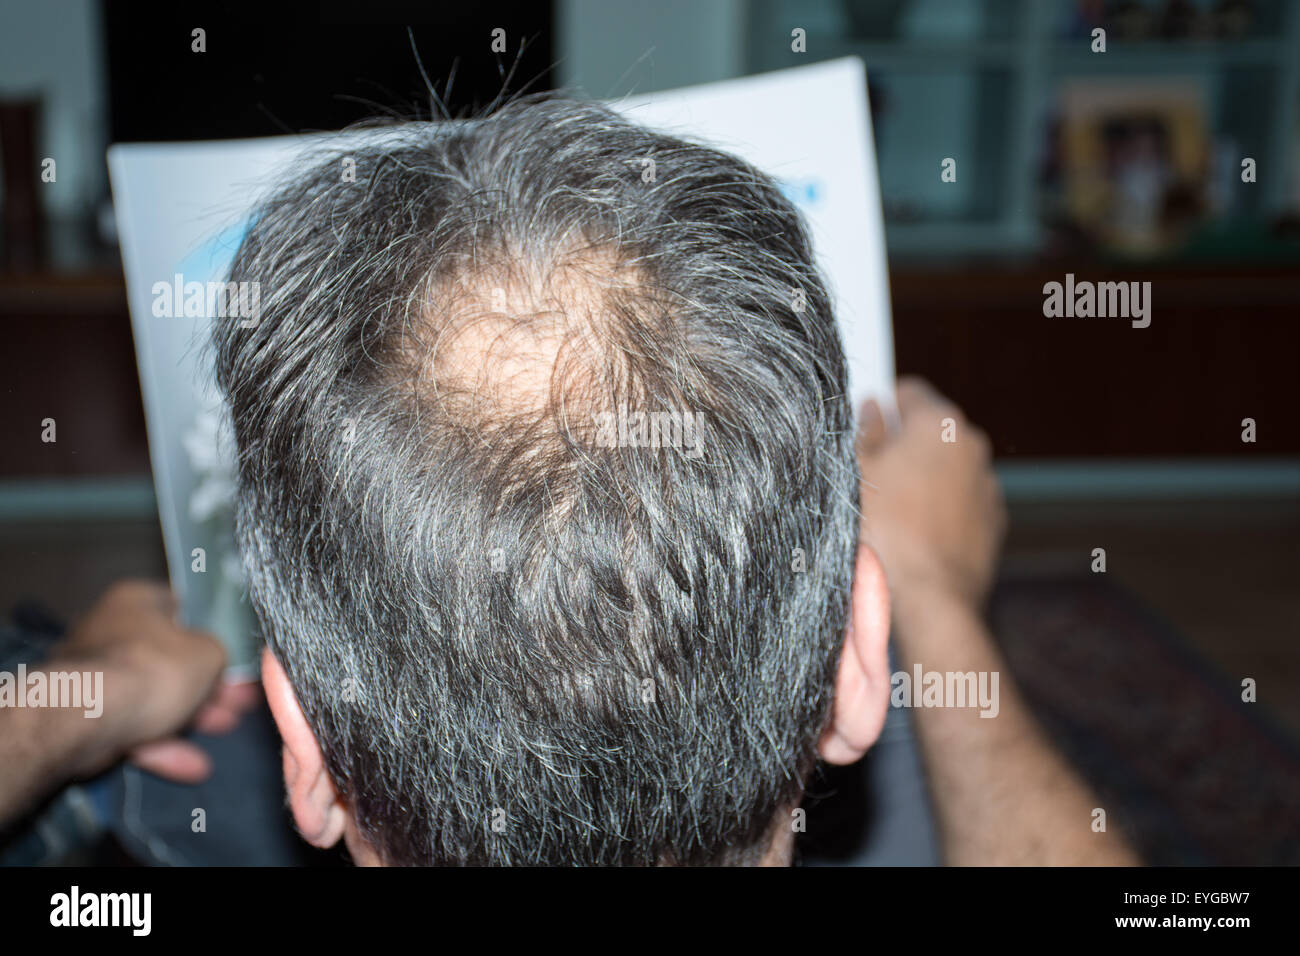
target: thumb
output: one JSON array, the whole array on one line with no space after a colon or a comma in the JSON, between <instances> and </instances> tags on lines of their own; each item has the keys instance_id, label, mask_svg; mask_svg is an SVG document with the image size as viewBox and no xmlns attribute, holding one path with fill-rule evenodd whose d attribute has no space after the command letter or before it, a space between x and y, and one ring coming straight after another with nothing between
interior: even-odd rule
<instances>
[{"instance_id":1,"label":"thumb","mask_svg":"<svg viewBox=\"0 0 1300 956\"><path fill-rule=\"evenodd\" d=\"M196 784L208 778L212 772L211 758L197 745L179 738L168 738L137 746L128 753L128 760L136 766L165 779L179 783Z\"/></svg>"},{"instance_id":2,"label":"thumb","mask_svg":"<svg viewBox=\"0 0 1300 956\"><path fill-rule=\"evenodd\" d=\"M857 453L860 459L867 457L876 452L888 437L888 431L883 413L878 402L873 398L865 401L860 408L858 420Z\"/></svg>"}]
</instances>

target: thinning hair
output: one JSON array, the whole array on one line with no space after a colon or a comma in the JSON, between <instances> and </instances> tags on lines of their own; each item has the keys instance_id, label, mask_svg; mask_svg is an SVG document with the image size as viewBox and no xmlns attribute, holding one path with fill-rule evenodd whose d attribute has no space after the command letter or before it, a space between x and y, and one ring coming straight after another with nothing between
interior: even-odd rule
<instances>
[{"instance_id":1,"label":"thinning hair","mask_svg":"<svg viewBox=\"0 0 1300 956\"><path fill-rule=\"evenodd\" d=\"M231 268L230 281L261 283L258 323L219 320L213 333L218 380L229 403L238 451L237 529L254 606L362 834L389 864L623 864L752 862L765 849L776 814L796 806L829 712L857 541L858 487L844 359L830 303L799 214L771 179L733 156L641 127L597 104L563 95L527 96L475 120L408 124L321 155L316 166L295 172L259 207ZM640 441L654 416L691 416L696 444Z\"/></svg>"}]
</instances>

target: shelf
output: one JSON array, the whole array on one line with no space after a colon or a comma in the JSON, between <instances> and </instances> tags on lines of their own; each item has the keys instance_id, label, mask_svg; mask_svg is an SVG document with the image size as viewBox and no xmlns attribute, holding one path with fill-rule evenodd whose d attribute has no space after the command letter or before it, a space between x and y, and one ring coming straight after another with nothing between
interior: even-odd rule
<instances>
[{"instance_id":1,"label":"shelf","mask_svg":"<svg viewBox=\"0 0 1300 956\"><path fill-rule=\"evenodd\" d=\"M939 255L982 255L997 246L1015 260L1048 235L1039 218L1044 152L1054 108L1064 87L1078 83L1106 86L1109 78L1133 83L1136 78L1200 81L1210 147L1221 141L1249 149L1263 171L1286 171L1262 176L1238 207L1262 228L1295 208L1296 124L1300 117L1300 0L1258 4L1254 32L1240 38L1122 40L1117 29L1109 29L1107 53L1092 54L1090 35L1071 36L1061 7L1033 0L973 1L960 6L972 28L966 38L902 29L908 18L886 17L882 29L868 33L849 16L841 27L854 33L837 33L834 17L808 22L807 54L791 53L787 36L800 8L796 0L754 0L748 19L747 67L754 73L845 56L861 57L872 85L876 146L883 199L916 211L918 217L886 222L889 252L911 259ZM957 189L940 194L932 171L939 156L962 156L965 179ZM1269 257L1287 258L1290 249L1280 244L1269 249ZM941 4L925 5L927 19Z\"/></svg>"},{"instance_id":2,"label":"shelf","mask_svg":"<svg viewBox=\"0 0 1300 956\"><path fill-rule=\"evenodd\" d=\"M1012 68L1022 55L1017 45L1011 42L984 41L971 43L943 42L913 42L895 43L876 41L854 41L847 38L809 38L810 48L835 51L828 57L859 56L865 61L869 75L873 69L902 72L945 72L976 67Z\"/></svg>"},{"instance_id":3,"label":"shelf","mask_svg":"<svg viewBox=\"0 0 1300 956\"><path fill-rule=\"evenodd\" d=\"M1056 73L1102 73L1139 72L1146 73L1185 72L1201 72L1226 68L1257 67L1273 68L1281 64L1287 51L1281 42L1262 40L1225 43L1156 41L1123 44L1111 43L1106 53L1092 53L1086 40L1081 40L1075 45L1054 47L1046 59L1047 68Z\"/></svg>"}]
</instances>

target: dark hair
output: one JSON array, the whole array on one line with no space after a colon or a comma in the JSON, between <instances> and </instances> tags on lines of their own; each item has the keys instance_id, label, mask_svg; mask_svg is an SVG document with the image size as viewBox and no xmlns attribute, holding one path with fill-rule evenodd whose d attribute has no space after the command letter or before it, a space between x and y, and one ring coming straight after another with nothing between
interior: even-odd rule
<instances>
[{"instance_id":1,"label":"dark hair","mask_svg":"<svg viewBox=\"0 0 1300 956\"><path fill-rule=\"evenodd\" d=\"M214 332L218 380L229 402L239 454L237 524L253 604L362 833L390 864L685 864L752 861L764 849L776 814L797 804L829 711L857 541L858 487L843 355L830 302L799 215L768 177L733 156L643 128L592 102L546 94L515 100L484 119L406 124L332 148L318 164L290 176L258 211L232 266L231 281L261 283L261 314L254 328L222 319ZM668 427L686 414L696 426L696 448Z\"/></svg>"}]
</instances>

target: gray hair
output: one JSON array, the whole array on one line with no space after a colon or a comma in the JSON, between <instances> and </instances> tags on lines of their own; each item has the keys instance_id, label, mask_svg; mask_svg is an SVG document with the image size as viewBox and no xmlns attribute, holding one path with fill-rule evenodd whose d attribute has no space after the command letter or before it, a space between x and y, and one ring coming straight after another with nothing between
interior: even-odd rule
<instances>
[{"instance_id":1,"label":"gray hair","mask_svg":"<svg viewBox=\"0 0 1300 956\"><path fill-rule=\"evenodd\" d=\"M213 333L218 380L229 402L239 454L237 524L254 606L361 832L390 864L682 864L750 861L763 850L776 814L797 804L828 716L856 548L858 488L844 358L826 289L798 213L769 178L735 157L643 128L592 102L548 94L517 99L482 119L402 125L372 144L350 147L356 181L342 181L340 151L286 181L257 212L229 277L262 284L262 313L254 329L221 321ZM616 442L597 441L592 422L613 411L641 424L667 412L694 415L699 451L638 441L645 427L627 425Z\"/></svg>"}]
</instances>

